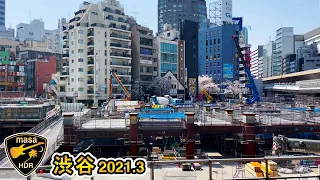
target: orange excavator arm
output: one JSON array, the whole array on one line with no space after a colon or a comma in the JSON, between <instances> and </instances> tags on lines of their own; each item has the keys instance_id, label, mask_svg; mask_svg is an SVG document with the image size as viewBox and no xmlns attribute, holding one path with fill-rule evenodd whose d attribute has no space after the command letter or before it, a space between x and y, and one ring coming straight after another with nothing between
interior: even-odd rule
<instances>
[{"instance_id":1,"label":"orange excavator arm","mask_svg":"<svg viewBox=\"0 0 320 180\"><path fill-rule=\"evenodd\" d=\"M125 92L127 96L126 100L130 100L131 99L131 95L128 91L124 86L121 81L114 72L112 72L112 76L114 77L121 87ZM111 82L110 85L112 82L111 80Z\"/></svg>"}]
</instances>

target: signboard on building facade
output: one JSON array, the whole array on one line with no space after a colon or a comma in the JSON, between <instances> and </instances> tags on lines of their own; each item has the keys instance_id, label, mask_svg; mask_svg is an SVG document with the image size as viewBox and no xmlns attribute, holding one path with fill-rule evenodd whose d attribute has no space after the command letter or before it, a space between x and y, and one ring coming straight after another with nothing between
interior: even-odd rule
<instances>
[{"instance_id":1,"label":"signboard on building facade","mask_svg":"<svg viewBox=\"0 0 320 180\"><path fill-rule=\"evenodd\" d=\"M243 27L243 18L241 17L234 17L232 18L233 24L240 26L239 27L239 31L242 31Z\"/></svg>"},{"instance_id":2,"label":"signboard on building facade","mask_svg":"<svg viewBox=\"0 0 320 180\"><path fill-rule=\"evenodd\" d=\"M223 64L223 78L226 79L233 79L233 64Z\"/></svg>"},{"instance_id":3,"label":"signboard on building facade","mask_svg":"<svg viewBox=\"0 0 320 180\"><path fill-rule=\"evenodd\" d=\"M197 95L195 94L196 92L196 78L189 78L189 93L193 96Z\"/></svg>"},{"instance_id":4,"label":"signboard on building facade","mask_svg":"<svg viewBox=\"0 0 320 180\"><path fill-rule=\"evenodd\" d=\"M222 18L221 20L225 22L232 23L232 0L222 0Z\"/></svg>"}]
</instances>

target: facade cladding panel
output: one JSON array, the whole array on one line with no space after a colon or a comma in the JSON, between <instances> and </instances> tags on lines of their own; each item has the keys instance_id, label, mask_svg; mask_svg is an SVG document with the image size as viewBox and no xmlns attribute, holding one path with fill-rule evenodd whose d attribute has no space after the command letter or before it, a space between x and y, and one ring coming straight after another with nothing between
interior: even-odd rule
<instances>
[{"instance_id":1,"label":"facade cladding panel","mask_svg":"<svg viewBox=\"0 0 320 180\"><path fill-rule=\"evenodd\" d=\"M211 27L199 30L199 76L203 75L207 75L213 78L214 82L217 83L225 82L227 80L233 81L238 79L238 64L236 56L236 47L234 41L231 37L238 32L238 25L225 25L219 26Z\"/></svg>"},{"instance_id":2,"label":"facade cladding panel","mask_svg":"<svg viewBox=\"0 0 320 180\"><path fill-rule=\"evenodd\" d=\"M158 0L158 32L162 32L164 24L172 24L173 28L179 29L178 28L178 21L181 20L188 20L196 22L201 22L202 20L207 18L207 14L206 1L204 0Z\"/></svg>"}]
</instances>

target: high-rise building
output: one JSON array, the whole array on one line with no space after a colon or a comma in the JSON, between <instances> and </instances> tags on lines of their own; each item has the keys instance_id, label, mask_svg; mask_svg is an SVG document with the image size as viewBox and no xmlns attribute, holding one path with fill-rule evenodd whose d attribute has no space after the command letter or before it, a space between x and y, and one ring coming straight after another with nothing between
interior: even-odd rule
<instances>
[{"instance_id":1,"label":"high-rise building","mask_svg":"<svg viewBox=\"0 0 320 180\"><path fill-rule=\"evenodd\" d=\"M170 72L177 78L179 82L185 86L185 42L182 40L180 40L180 32L174 29L172 29L172 26L166 23L163 33L158 36L157 35L156 41L158 48L158 63L159 71L158 75L162 77L167 74L168 71L172 71Z\"/></svg>"},{"instance_id":2,"label":"high-rise building","mask_svg":"<svg viewBox=\"0 0 320 180\"><path fill-rule=\"evenodd\" d=\"M233 81L238 79L239 76L238 71L238 59L236 53L236 46L231 36L237 34L238 29L238 25L225 24L221 26L213 26L199 30L199 49L198 53L199 57L199 76L203 75L207 75L213 78L214 83L219 83L224 82L227 80Z\"/></svg>"},{"instance_id":3,"label":"high-rise building","mask_svg":"<svg viewBox=\"0 0 320 180\"><path fill-rule=\"evenodd\" d=\"M158 0L158 32L162 32L165 24L172 24L172 27L176 29L178 28L178 24L179 20L190 20L196 22L201 22L202 20L207 18L207 14L206 1L204 0Z\"/></svg>"},{"instance_id":4,"label":"high-rise building","mask_svg":"<svg viewBox=\"0 0 320 180\"><path fill-rule=\"evenodd\" d=\"M5 5L6 5L5 0L0 0L0 26L5 26L5 8L6 10Z\"/></svg>"},{"instance_id":5,"label":"high-rise building","mask_svg":"<svg viewBox=\"0 0 320 180\"><path fill-rule=\"evenodd\" d=\"M304 34L304 40L306 45L310 45L314 43L314 41L317 45L318 51L320 52L320 27L317 28L312 30Z\"/></svg>"},{"instance_id":6,"label":"high-rise building","mask_svg":"<svg viewBox=\"0 0 320 180\"><path fill-rule=\"evenodd\" d=\"M314 42L313 44L301 46L297 51L297 66L296 68L299 73L299 71L303 71L320 68L320 60L319 51L317 47L318 46L317 42Z\"/></svg>"},{"instance_id":7,"label":"high-rise building","mask_svg":"<svg viewBox=\"0 0 320 180\"><path fill-rule=\"evenodd\" d=\"M156 43L153 35L153 31L146 27L136 24L131 28L132 34L132 78L134 82L139 82L140 86L146 87L152 83L154 77L158 77L158 60L157 47L158 47ZM125 63L124 61L121 63Z\"/></svg>"},{"instance_id":8,"label":"high-rise building","mask_svg":"<svg viewBox=\"0 0 320 180\"><path fill-rule=\"evenodd\" d=\"M81 5L79 10L75 13L75 17L69 20L68 27L64 31L63 42L64 40L63 49L63 71L60 77L68 82L62 89L66 89L66 96L67 100L74 101L74 100L88 104L98 105L105 101L109 92L111 86L113 95L123 95L123 91L116 81L109 82L111 72L114 72L120 79L127 90L131 91L131 35L130 24L127 23L127 17L124 13L124 9L117 0L105 0L99 3L93 3L85 2Z\"/></svg>"},{"instance_id":9,"label":"high-rise building","mask_svg":"<svg viewBox=\"0 0 320 180\"><path fill-rule=\"evenodd\" d=\"M263 46L263 78L270 77L273 75L273 68L272 64L275 59L277 58L276 55L277 55L276 50L276 43L274 41L270 41L270 42ZM280 71L281 69L281 62L279 65Z\"/></svg>"},{"instance_id":10,"label":"high-rise building","mask_svg":"<svg viewBox=\"0 0 320 180\"><path fill-rule=\"evenodd\" d=\"M294 48L295 44L294 37L293 27L282 27L276 31L275 46L276 44L276 58L273 60L272 65L272 76L276 76L281 75L282 71L282 58L289 54L294 54Z\"/></svg>"},{"instance_id":11,"label":"high-rise building","mask_svg":"<svg viewBox=\"0 0 320 180\"><path fill-rule=\"evenodd\" d=\"M66 30L67 26L67 23L66 18L61 18L60 20L59 18L58 24L59 40L59 53L62 54L63 48L63 31Z\"/></svg>"},{"instance_id":12,"label":"high-rise building","mask_svg":"<svg viewBox=\"0 0 320 180\"><path fill-rule=\"evenodd\" d=\"M251 54L252 59L251 62L251 67L250 69L253 77L260 78L262 78L262 73L262 69L260 69L260 67L262 68L261 66L259 67L260 63L261 64L263 63L259 61L262 61L263 53L263 46L261 45L259 45L257 49L253 50Z\"/></svg>"},{"instance_id":13,"label":"high-rise building","mask_svg":"<svg viewBox=\"0 0 320 180\"><path fill-rule=\"evenodd\" d=\"M59 53L60 51L59 38L60 40L60 34L58 29L54 30L50 30L44 29L44 23L43 21L38 19L34 19L34 20L30 22L30 24L25 23L21 23L17 25L17 40L22 41L26 40L41 41L47 41L47 51L50 51L55 53Z\"/></svg>"},{"instance_id":14,"label":"high-rise building","mask_svg":"<svg viewBox=\"0 0 320 180\"><path fill-rule=\"evenodd\" d=\"M198 93L197 92L197 87L198 87L196 79L198 78L198 36L199 24L200 23L187 20L183 20L179 22L179 25L180 39L185 41L185 61L186 75L186 79L187 85L186 83L187 94L195 97Z\"/></svg>"}]
</instances>

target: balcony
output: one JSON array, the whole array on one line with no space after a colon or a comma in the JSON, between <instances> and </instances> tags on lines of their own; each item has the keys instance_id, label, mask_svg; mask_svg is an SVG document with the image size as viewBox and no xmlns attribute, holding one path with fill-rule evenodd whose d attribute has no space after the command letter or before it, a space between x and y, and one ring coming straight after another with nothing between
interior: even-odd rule
<instances>
[{"instance_id":1,"label":"balcony","mask_svg":"<svg viewBox=\"0 0 320 180\"><path fill-rule=\"evenodd\" d=\"M67 45L63 45L63 49L69 49L69 46Z\"/></svg>"},{"instance_id":2,"label":"balcony","mask_svg":"<svg viewBox=\"0 0 320 180\"><path fill-rule=\"evenodd\" d=\"M63 67L66 67L70 65L68 64L70 63L66 62L64 64L63 62Z\"/></svg>"},{"instance_id":3,"label":"balcony","mask_svg":"<svg viewBox=\"0 0 320 180\"><path fill-rule=\"evenodd\" d=\"M91 60L86 63L89 65L94 65L94 61L92 60Z\"/></svg>"},{"instance_id":4,"label":"balcony","mask_svg":"<svg viewBox=\"0 0 320 180\"><path fill-rule=\"evenodd\" d=\"M129 30L131 29L126 26L121 25L123 26L121 26L113 24L110 24L109 27L110 28L116 29L122 31L131 31Z\"/></svg>"},{"instance_id":5,"label":"balcony","mask_svg":"<svg viewBox=\"0 0 320 180\"><path fill-rule=\"evenodd\" d=\"M69 74L69 72L63 72L62 71L61 76L68 76Z\"/></svg>"},{"instance_id":6,"label":"balcony","mask_svg":"<svg viewBox=\"0 0 320 180\"><path fill-rule=\"evenodd\" d=\"M63 36L63 41L68 41L69 40L68 36L64 35L66 36Z\"/></svg>"},{"instance_id":7,"label":"balcony","mask_svg":"<svg viewBox=\"0 0 320 180\"><path fill-rule=\"evenodd\" d=\"M87 84L92 85L94 84L94 80L91 80L87 81Z\"/></svg>"},{"instance_id":8,"label":"balcony","mask_svg":"<svg viewBox=\"0 0 320 180\"><path fill-rule=\"evenodd\" d=\"M90 75L94 75L94 71L87 71L87 74Z\"/></svg>"},{"instance_id":9,"label":"balcony","mask_svg":"<svg viewBox=\"0 0 320 180\"><path fill-rule=\"evenodd\" d=\"M131 46L127 45L125 45L118 43L110 43L110 46L113 47L120 48L131 49Z\"/></svg>"},{"instance_id":10,"label":"balcony","mask_svg":"<svg viewBox=\"0 0 320 180\"><path fill-rule=\"evenodd\" d=\"M87 94L94 94L94 90L89 90L88 89Z\"/></svg>"},{"instance_id":11,"label":"balcony","mask_svg":"<svg viewBox=\"0 0 320 180\"><path fill-rule=\"evenodd\" d=\"M115 12L111 9L106 7L106 9L105 7L103 11L111 13L113 13Z\"/></svg>"},{"instance_id":12,"label":"balcony","mask_svg":"<svg viewBox=\"0 0 320 180\"><path fill-rule=\"evenodd\" d=\"M123 53L112 52L111 51L110 56L120 57L127 58L131 58L131 54Z\"/></svg>"},{"instance_id":13,"label":"balcony","mask_svg":"<svg viewBox=\"0 0 320 180\"><path fill-rule=\"evenodd\" d=\"M68 59L69 58L69 54L63 54L63 59Z\"/></svg>"},{"instance_id":14,"label":"balcony","mask_svg":"<svg viewBox=\"0 0 320 180\"><path fill-rule=\"evenodd\" d=\"M92 51L87 53L88 57L93 57L94 56L94 52Z\"/></svg>"},{"instance_id":15,"label":"balcony","mask_svg":"<svg viewBox=\"0 0 320 180\"><path fill-rule=\"evenodd\" d=\"M70 30L74 29L74 25L70 25L69 27L69 31Z\"/></svg>"},{"instance_id":16,"label":"balcony","mask_svg":"<svg viewBox=\"0 0 320 180\"><path fill-rule=\"evenodd\" d=\"M110 65L117 66L122 66L131 67L131 63L123 62L116 61L112 61L111 60Z\"/></svg>"},{"instance_id":17,"label":"balcony","mask_svg":"<svg viewBox=\"0 0 320 180\"><path fill-rule=\"evenodd\" d=\"M89 47L94 47L94 42L92 41L93 42L88 42L87 45Z\"/></svg>"},{"instance_id":18,"label":"balcony","mask_svg":"<svg viewBox=\"0 0 320 180\"><path fill-rule=\"evenodd\" d=\"M88 37L86 38L93 38L94 36L94 31L93 33L92 31L87 34Z\"/></svg>"},{"instance_id":19,"label":"balcony","mask_svg":"<svg viewBox=\"0 0 320 180\"><path fill-rule=\"evenodd\" d=\"M129 36L127 35L123 35L115 33L111 33L110 36L110 38L115 38L120 39L124 40L123 39L127 40L131 40Z\"/></svg>"},{"instance_id":20,"label":"balcony","mask_svg":"<svg viewBox=\"0 0 320 180\"><path fill-rule=\"evenodd\" d=\"M87 12L85 11L87 10L83 9L81 10L80 10L74 13L75 15L75 16L82 13Z\"/></svg>"}]
</instances>

